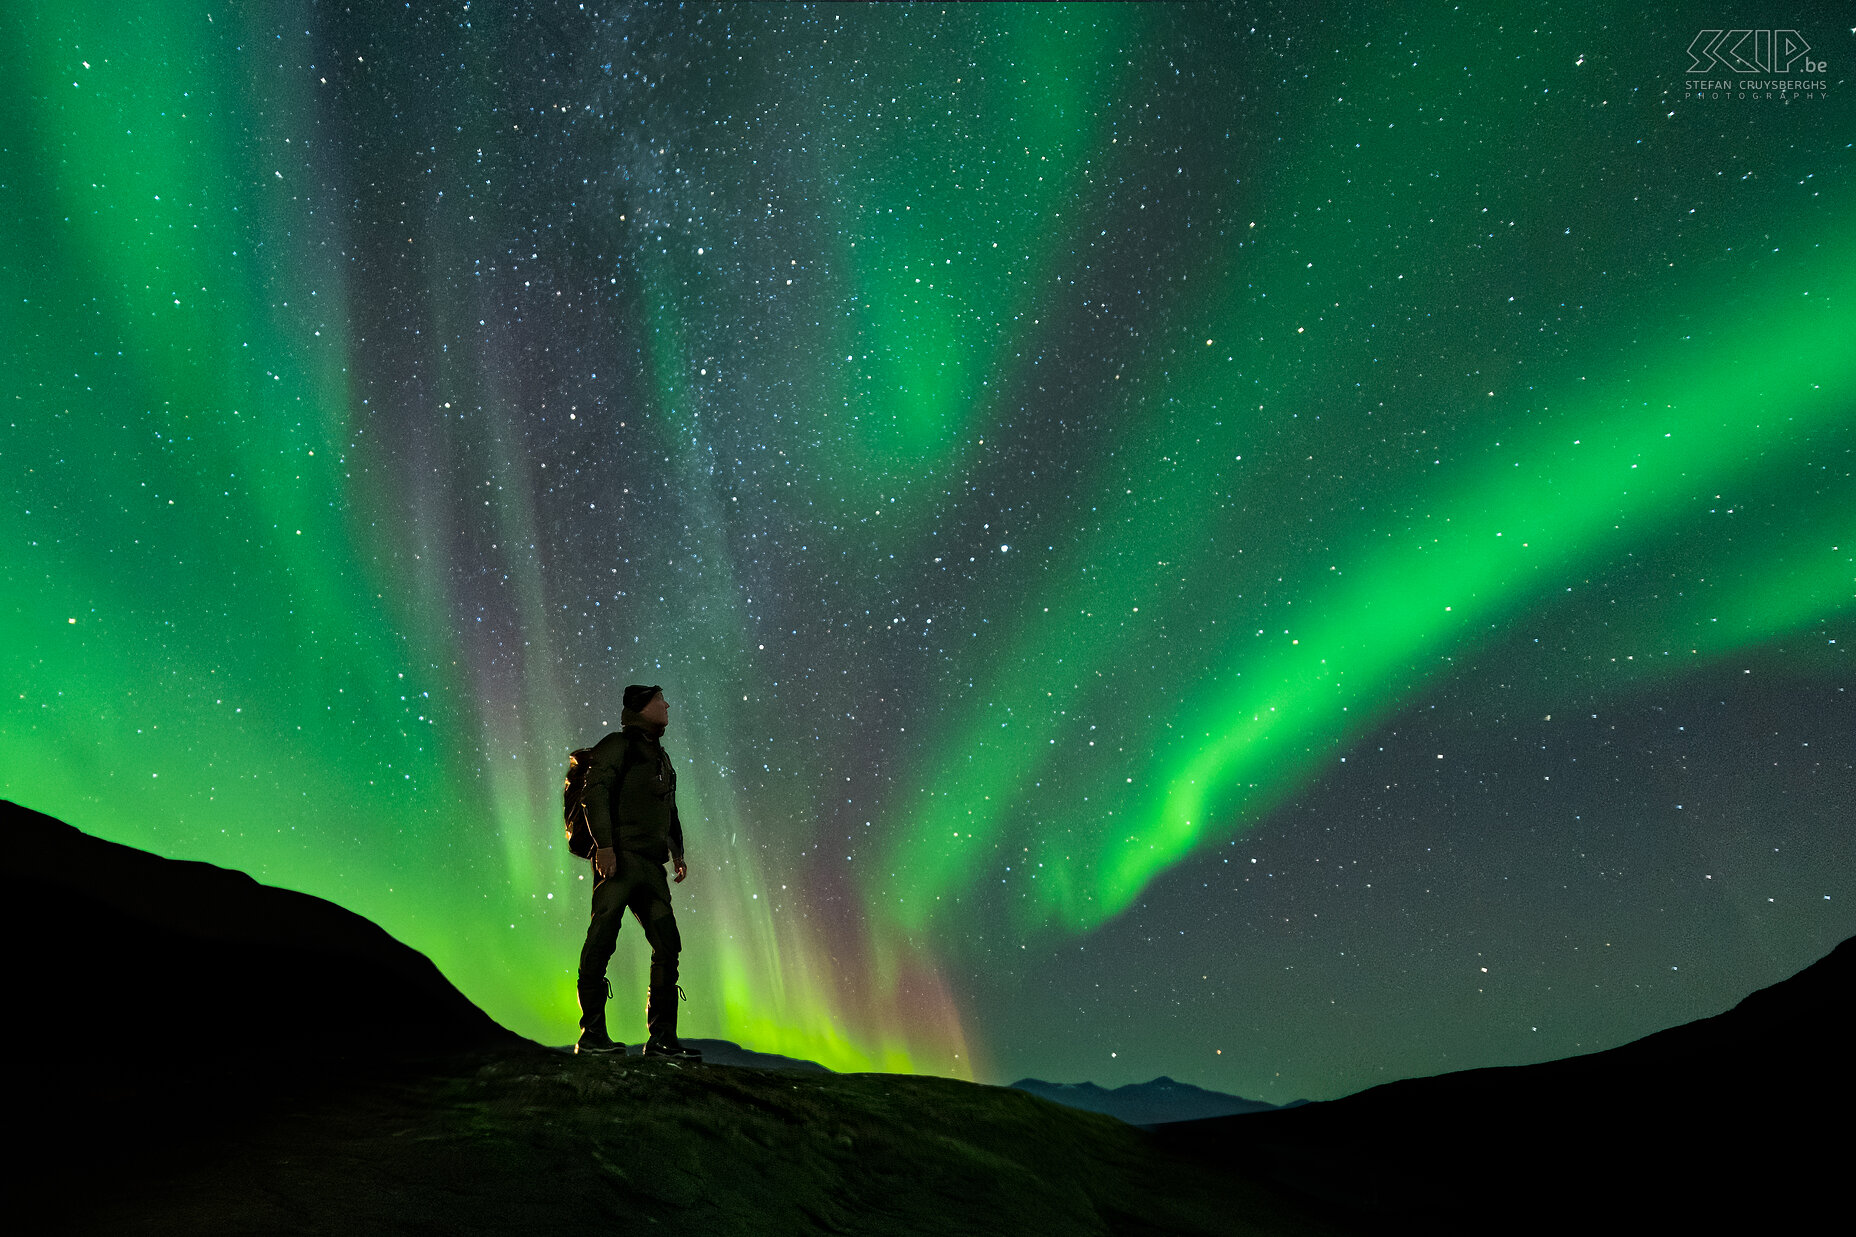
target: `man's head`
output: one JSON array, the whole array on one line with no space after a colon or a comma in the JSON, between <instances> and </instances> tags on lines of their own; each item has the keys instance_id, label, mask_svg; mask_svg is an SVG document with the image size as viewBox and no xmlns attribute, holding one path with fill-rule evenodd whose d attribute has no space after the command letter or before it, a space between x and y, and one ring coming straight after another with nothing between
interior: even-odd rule
<instances>
[{"instance_id":1,"label":"man's head","mask_svg":"<svg viewBox=\"0 0 1856 1237\"><path fill-rule=\"evenodd\" d=\"M631 685L626 688L623 697L623 703L626 710L637 715L643 720L661 727L667 726L669 706L659 686Z\"/></svg>"}]
</instances>

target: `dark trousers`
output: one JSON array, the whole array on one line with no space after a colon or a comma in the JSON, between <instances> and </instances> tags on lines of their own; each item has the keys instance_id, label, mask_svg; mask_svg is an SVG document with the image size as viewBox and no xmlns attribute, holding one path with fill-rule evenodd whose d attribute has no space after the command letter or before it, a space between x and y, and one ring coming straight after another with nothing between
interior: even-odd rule
<instances>
[{"instance_id":1,"label":"dark trousers","mask_svg":"<svg viewBox=\"0 0 1856 1237\"><path fill-rule=\"evenodd\" d=\"M618 867L612 877L597 877L592 896L591 919L579 963L578 981L582 989L603 986L607 964L615 949L625 911L629 909L640 924L651 949L649 987L655 990L673 988L677 981L680 937L671 905L667 878L663 866L630 852L617 851Z\"/></svg>"}]
</instances>

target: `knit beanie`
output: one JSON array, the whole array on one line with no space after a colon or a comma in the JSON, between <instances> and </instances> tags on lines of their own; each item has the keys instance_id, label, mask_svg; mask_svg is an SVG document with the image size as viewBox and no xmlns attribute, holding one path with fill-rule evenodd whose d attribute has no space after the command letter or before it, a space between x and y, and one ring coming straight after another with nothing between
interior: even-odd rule
<instances>
[{"instance_id":1,"label":"knit beanie","mask_svg":"<svg viewBox=\"0 0 1856 1237\"><path fill-rule=\"evenodd\" d=\"M626 686L623 696L623 705L626 710L634 713L642 710L661 692L661 686L634 685Z\"/></svg>"}]
</instances>

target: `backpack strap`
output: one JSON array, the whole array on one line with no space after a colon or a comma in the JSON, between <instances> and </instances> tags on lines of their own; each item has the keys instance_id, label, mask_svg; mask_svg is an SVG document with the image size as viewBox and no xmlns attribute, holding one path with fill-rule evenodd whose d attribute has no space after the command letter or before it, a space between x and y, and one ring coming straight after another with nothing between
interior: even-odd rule
<instances>
[{"instance_id":1,"label":"backpack strap","mask_svg":"<svg viewBox=\"0 0 1856 1237\"><path fill-rule=\"evenodd\" d=\"M617 827L616 812L617 802L630 769L636 764L643 763L644 757L637 749L637 740L620 732L624 740L622 753L613 774L609 789L609 816L616 834ZM585 749L589 760L593 748ZM597 838L592 843L597 850ZM586 811L581 808L583 818ZM584 787L583 774L582 793ZM614 840L616 848L617 836Z\"/></svg>"},{"instance_id":2,"label":"backpack strap","mask_svg":"<svg viewBox=\"0 0 1856 1237\"><path fill-rule=\"evenodd\" d=\"M626 776L633 765L643 763L643 755L638 750L639 744L635 737L626 737L623 753L613 776L613 790L616 794L622 789Z\"/></svg>"}]
</instances>

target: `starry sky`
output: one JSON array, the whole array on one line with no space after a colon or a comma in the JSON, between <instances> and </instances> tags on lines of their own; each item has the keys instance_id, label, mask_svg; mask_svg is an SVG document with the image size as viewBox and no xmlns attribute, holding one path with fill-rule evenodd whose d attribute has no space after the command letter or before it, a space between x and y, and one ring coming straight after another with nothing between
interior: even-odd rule
<instances>
[{"instance_id":1,"label":"starry sky","mask_svg":"<svg viewBox=\"0 0 1856 1237\"><path fill-rule=\"evenodd\" d=\"M103 836L334 899L423 951L499 1021L550 1044L569 1041L588 885L559 828L565 754L615 728L626 683L665 686L692 874L675 892L685 944L683 1030L850 1068L1121 1084L1162 1075L1259 1099L1329 1098L1389 1079L1588 1052L1724 1009L1854 933L1856 502L1856 89L1844 6L1796 4L1733 17L1809 45L1776 67L1762 35L1698 68L1691 46L1715 8L1558 4L1507 17L1495 6L665 6L65 1L13 9L0 48L0 396L1 794ZM633 924L613 961L615 1035L641 1037L646 950Z\"/></svg>"}]
</instances>

